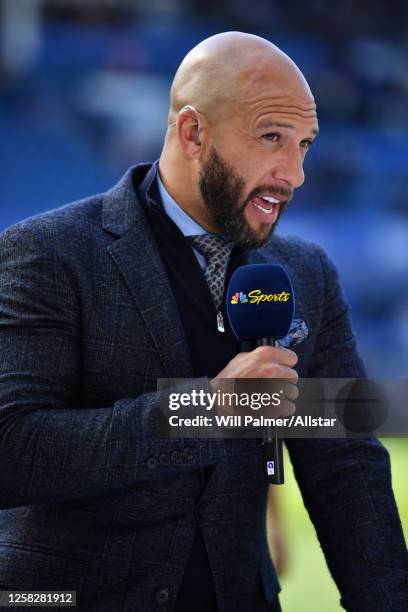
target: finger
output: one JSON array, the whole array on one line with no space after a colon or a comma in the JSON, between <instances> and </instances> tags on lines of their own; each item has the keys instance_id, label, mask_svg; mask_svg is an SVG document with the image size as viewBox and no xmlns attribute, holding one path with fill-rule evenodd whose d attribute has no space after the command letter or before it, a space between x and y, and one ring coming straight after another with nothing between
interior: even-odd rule
<instances>
[{"instance_id":1,"label":"finger","mask_svg":"<svg viewBox=\"0 0 408 612\"><path fill-rule=\"evenodd\" d=\"M271 364L264 364L263 369L266 377L278 379L284 379L295 383L299 380L298 373L294 369L278 363L273 363Z\"/></svg>"},{"instance_id":2,"label":"finger","mask_svg":"<svg viewBox=\"0 0 408 612\"><path fill-rule=\"evenodd\" d=\"M289 400L294 401L298 398L299 394L299 390L296 384L290 383L292 382L282 381L282 383L281 387L283 391L284 396Z\"/></svg>"},{"instance_id":3,"label":"finger","mask_svg":"<svg viewBox=\"0 0 408 612\"><path fill-rule=\"evenodd\" d=\"M277 352L279 361L279 362L283 364L291 367L295 366L298 361L298 357L297 354L293 351L284 347L274 347Z\"/></svg>"},{"instance_id":4,"label":"finger","mask_svg":"<svg viewBox=\"0 0 408 612\"><path fill-rule=\"evenodd\" d=\"M287 365L293 367L298 362L298 358L296 353L289 349L282 347L269 346L265 346L257 347L253 352L260 360L271 361L277 361L283 365Z\"/></svg>"},{"instance_id":5,"label":"finger","mask_svg":"<svg viewBox=\"0 0 408 612\"><path fill-rule=\"evenodd\" d=\"M279 416L285 417L286 416L290 416L295 413L296 409L296 405L292 402L289 401L285 399L283 399L280 404L278 408L279 414Z\"/></svg>"}]
</instances>

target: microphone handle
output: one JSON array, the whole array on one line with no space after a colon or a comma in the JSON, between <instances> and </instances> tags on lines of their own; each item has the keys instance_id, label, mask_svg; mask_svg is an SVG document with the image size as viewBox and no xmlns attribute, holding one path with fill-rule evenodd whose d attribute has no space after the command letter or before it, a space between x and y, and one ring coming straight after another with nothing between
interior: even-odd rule
<instances>
[{"instance_id":1,"label":"microphone handle","mask_svg":"<svg viewBox=\"0 0 408 612\"><path fill-rule=\"evenodd\" d=\"M284 484L283 444L281 439L278 435L277 428L268 427L266 435L262 442L263 462L265 477L270 484ZM256 340L256 346L276 346L276 340L273 338L262 338Z\"/></svg>"}]
</instances>

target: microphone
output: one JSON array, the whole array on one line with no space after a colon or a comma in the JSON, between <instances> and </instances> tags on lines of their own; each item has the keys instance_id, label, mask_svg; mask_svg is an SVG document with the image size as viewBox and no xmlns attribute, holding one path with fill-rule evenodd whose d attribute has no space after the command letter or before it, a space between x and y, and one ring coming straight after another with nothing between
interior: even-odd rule
<instances>
[{"instance_id":1,"label":"microphone","mask_svg":"<svg viewBox=\"0 0 408 612\"><path fill-rule=\"evenodd\" d=\"M257 346L271 345L276 346L277 340L286 336L290 329L294 314L295 302L293 288L289 278L285 271L280 265L268 264L252 264L242 266L236 269L231 278L227 291L227 312L231 328L239 341L250 340ZM263 455L263 462L266 480L274 484L284 484L283 456L282 441L278 436L276 427L274 433L269 427L268 432L262 443Z\"/></svg>"}]
</instances>

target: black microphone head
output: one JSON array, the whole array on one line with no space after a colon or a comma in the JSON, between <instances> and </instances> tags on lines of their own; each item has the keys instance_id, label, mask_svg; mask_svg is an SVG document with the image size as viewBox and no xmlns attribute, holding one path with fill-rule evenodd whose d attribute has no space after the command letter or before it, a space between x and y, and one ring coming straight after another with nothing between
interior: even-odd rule
<instances>
[{"instance_id":1,"label":"black microphone head","mask_svg":"<svg viewBox=\"0 0 408 612\"><path fill-rule=\"evenodd\" d=\"M293 320L295 303L293 288L286 272L280 265L266 264L253 264L242 266L236 269L231 278L227 292L227 308L228 316L232 329L239 340L253 340L263 338L271 338L278 339L284 337L288 334Z\"/></svg>"}]
</instances>

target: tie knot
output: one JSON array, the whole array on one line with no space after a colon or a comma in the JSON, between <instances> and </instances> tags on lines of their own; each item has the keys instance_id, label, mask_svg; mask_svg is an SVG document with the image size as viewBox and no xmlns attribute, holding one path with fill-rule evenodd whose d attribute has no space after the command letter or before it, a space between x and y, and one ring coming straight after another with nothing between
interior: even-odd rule
<instances>
[{"instance_id":1,"label":"tie knot","mask_svg":"<svg viewBox=\"0 0 408 612\"><path fill-rule=\"evenodd\" d=\"M189 239L192 245L205 256L207 263L214 259L218 260L220 264L224 263L227 261L232 250L232 243L223 236L215 234L201 234L203 235L190 236Z\"/></svg>"}]
</instances>

